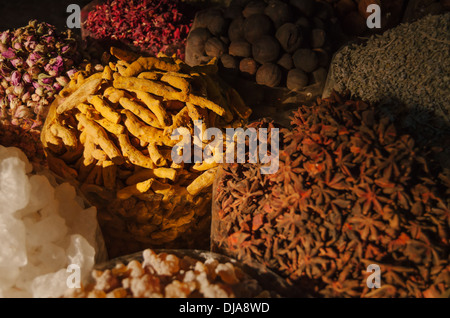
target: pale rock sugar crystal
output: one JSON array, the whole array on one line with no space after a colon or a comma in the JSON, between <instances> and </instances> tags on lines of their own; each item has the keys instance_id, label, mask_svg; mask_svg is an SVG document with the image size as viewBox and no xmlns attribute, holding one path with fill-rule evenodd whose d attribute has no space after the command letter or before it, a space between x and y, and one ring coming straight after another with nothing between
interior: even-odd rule
<instances>
[{"instance_id":1,"label":"pale rock sugar crystal","mask_svg":"<svg viewBox=\"0 0 450 318\"><path fill-rule=\"evenodd\" d=\"M68 288L67 281L73 271L68 271L67 267L71 264L79 265L81 282L90 274L99 253L104 247L99 236L95 207L85 208L83 199L77 196L75 188L68 183L57 184L48 172L32 173L32 167L23 152L16 147L0 147L0 297L61 297Z\"/></svg>"}]
</instances>

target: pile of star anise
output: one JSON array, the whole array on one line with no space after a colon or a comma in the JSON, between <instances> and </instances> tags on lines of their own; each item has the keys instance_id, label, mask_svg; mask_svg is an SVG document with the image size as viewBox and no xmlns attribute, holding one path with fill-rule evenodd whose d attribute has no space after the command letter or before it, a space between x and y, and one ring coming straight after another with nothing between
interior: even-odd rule
<instances>
[{"instance_id":1,"label":"pile of star anise","mask_svg":"<svg viewBox=\"0 0 450 318\"><path fill-rule=\"evenodd\" d=\"M279 171L270 175L261 174L259 164L224 164L214 187L215 195L212 235L214 249L247 262L259 262L278 273L300 289L316 296L327 297L438 297L450 290L449 240L450 232L450 179L433 157L437 149L425 146L418 148L411 136L400 132L394 121L382 116L378 109L363 102L349 100L334 94L332 98L320 100L314 106L302 106L292 114L292 129L283 129ZM371 263L380 267L381 288L369 288L367 283L373 271L366 270Z\"/></svg>"}]
</instances>

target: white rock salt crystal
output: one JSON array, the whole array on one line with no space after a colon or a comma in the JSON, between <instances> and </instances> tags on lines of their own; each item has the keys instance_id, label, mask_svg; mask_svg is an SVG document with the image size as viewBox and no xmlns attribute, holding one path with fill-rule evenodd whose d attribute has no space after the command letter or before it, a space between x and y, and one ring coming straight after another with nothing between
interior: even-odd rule
<instances>
[{"instance_id":1,"label":"white rock salt crystal","mask_svg":"<svg viewBox=\"0 0 450 318\"><path fill-rule=\"evenodd\" d=\"M47 178L44 176L38 175L34 175L29 178L30 186L30 198L27 206L23 209L17 213L17 217L22 217L31 213L35 213L36 211L40 210L46 206L53 200L54 196L54 189Z\"/></svg>"},{"instance_id":2,"label":"white rock salt crystal","mask_svg":"<svg viewBox=\"0 0 450 318\"><path fill-rule=\"evenodd\" d=\"M25 266L20 268L20 274L14 286L20 289L25 290L31 295L31 284L30 284L33 279L37 277L48 273L44 267L40 266L40 264L36 262L38 258L36 258L32 264L30 258L30 263L29 263Z\"/></svg>"},{"instance_id":3,"label":"white rock salt crystal","mask_svg":"<svg viewBox=\"0 0 450 318\"><path fill-rule=\"evenodd\" d=\"M67 260L65 251L63 248L52 243L49 243L42 246L38 255L38 259L40 262L40 266L44 268L46 273L53 272L67 266Z\"/></svg>"},{"instance_id":4,"label":"white rock salt crystal","mask_svg":"<svg viewBox=\"0 0 450 318\"><path fill-rule=\"evenodd\" d=\"M95 249L89 244L85 238L78 234L71 235L71 241L69 246L66 251L69 264L75 264L80 266L81 274L81 278L83 279L88 277L93 266L95 262Z\"/></svg>"},{"instance_id":5,"label":"white rock salt crystal","mask_svg":"<svg viewBox=\"0 0 450 318\"><path fill-rule=\"evenodd\" d=\"M13 287L20 274L20 269L17 267L0 267L0 285L3 289L7 289ZM1 293L1 289L0 287L0 291Z\"/></svg>"},{"instance_id":6,"label":"white rock salt crystal","mask_svg":"<svg viewBox=\"0 0 450 318\"><path fill-rule=\"evenodd\" d=\"M0 161L1 161L6 158L11 157L15 157L20 159L25 165L25 173L31 173L33 168L25 154L24 155L23 151L16 147L5 147L0 145Z\"/></svg>"},{"instance_id":7,"label":"white rock salt crystal","mask_svg":"<svg viewBox=\"0 0 450 318\"><path fill-rule=\"evenodd\" d=\"M87 278L94 264L97 246L96 231L98 227L95 208L84 209L84 201L76 195L75 187L67 183L54 187L55 179L51 174L45 175L27 175L31 170L31 166L23 153L17 148L7 148L0 146L0 286L0 297L60 297L67 289L67 279L71 273L67 273L67 267L70 263L79 265L81 270L81 279ZM72 227L69 232L68 225Z\"/></svg>"},{"instance_id":8,"label":"white rock salt crystal","mask_svg":"<svg viewBox=\"0 0 450 318\"><path fill-rule=\"evenodd\" d=\"M59 297L64 294L67 289L67 279L70 274L69 272L68 274L66 268L61 269L55 273L52 273L36 277L31 284L31 288L32 296L36 298L50 298Z\"/></svg>"},{"instance_id":9,"label":"white rock salt crystal","mask_svg":"<svg viewBox=\"0 0 450 318\"><path fill-rule=\"evenodd\" d=\"M96 231L98 227L97 220L97 211L95 207L92 207L87 209L78 211L67 216L66 219L67 225L69 229L69 234L75 234L77 233L83 236L92 246L96 246Z\"/></svg>"},{"instance_id":10,"label":"white rock salt crystal","mask_svg":"<svg viewBox=\"0 0 450 318\"><path fill-rule=\"evenodd\" d=\"M27 242L32 246L41 246L48 243L58 241L63 239L67 232L67 229L64 218L56 214L51 214L38 222L30 225L27 229Z\"/></svg>"},{"instance_id":11,"label":"white rock salt crystal","mask_svg":"<svg viewBox=\"0 0 450 318\"><path fill-rule=\"evenodd\" d=\"M58 215L59 208L61 204L67 204L66 202L62 203L59 201L55 199L52 199L47 205L40 210L37 214L43 218L53 215Z\"/></svg>"},{"instance_id":12,"label":"white rock salt crystal","mask_svg":"<svg viewBox=\"0 0 450 318\"><path fill-rule=\"evenodd\" d=\"M68 200L74 200L76 196L76 192L75 188L71 185L69 183L65 182L55 187L55 198L59 201L64 202Z\"/></svg>"},{"instance_id":13,"label":"white rock salt crystal","mask_svg":"<svg viewBox=\"0 0 450 318\"><path fill-rule=\"evenodd\" d=\"M15 266L19 267L27 264L26 243L25 239L26 239L25 227L22 222L9 215L0 215L0 240L1 244L0 249L0 267L10 268Z\"/></svg>"},{"instance_id":14,"label":"white rock salt crystal","mask_svg":"<svg viewBox=\"0 0 450 318\"><path fill-rule=\"evenodd\" d=\"M25 172L25 163L18 158L10 157L0 161L0 213L13 213L17 210L22 209L28 204L30 186L28 178Z\"/></svg>"}]
</instances>

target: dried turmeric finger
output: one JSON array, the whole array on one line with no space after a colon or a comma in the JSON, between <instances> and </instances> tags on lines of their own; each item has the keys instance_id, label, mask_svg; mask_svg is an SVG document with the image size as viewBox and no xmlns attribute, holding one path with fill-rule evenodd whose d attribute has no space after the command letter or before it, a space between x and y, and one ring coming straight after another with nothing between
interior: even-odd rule
<instances>
[{"instance_id":1,"label":"dried turmeric finger","mask_svg":"<svg viewBox=\"0 0 450 318\"><path fill-rule=\"evenodd\" d=\"M95 123L96 122L109 132L115 135L118 135L124 133L125 129L125 127L119 124L116 124L111 122L105 118L101 118L99 119L95 119Z\"/></svg>"},{"instance_id":2,"label":"dried turmeric finger","mask_svg":"<svg viewBox=\"0 0 450 318\"><path fill-rule=\"evenodd\" d=\"M178 91L172 87L158 82L140 78L119 76L114 79L113 85L115 88L129 90L137 90L146 92L151 93L158 96L162 96L169 99L178 99L182 97Z\"/></svg>"},{"instance_id":3,"label":"dried turmeric finger","mask_svg":"<svg viewBox=\"0 0 450 318\"><path fill-rule=\"evenodd\" d=\"M123 163L124 160L120 152L112 141L108 137L107 133L101 126L94 122L86 118L86 116L80 113L75 115L80 123L84 126L86 130L88 135L94 136L94 142L100 146L114 163L119 165Z\"/></svg>"},{"instance_id":4,"label":"dried turmeric finger","mask_svg":"<svg viewBox=\"0 0 450 318\"><path fill-rule=\"evenodd\" d=\"M172 181L176 179L177 174L177 170L171 168L159 167L161 168L149 169L143 169L128 177L125 182L128 185L132 185L150 178L168 179Z\"/></svg>"},{"instance_id":5,"label":"dried turmeric finger","mask_svg":"<svg viewBox=\"0 0 450 318\"><path fill-rule=\"evenodd\" d=\"M115 124L119 123L121 119L121 118L120 114L115 111L112 107L105 102L101 96L97 95L93 95L88 98L88 100L100 114L111 122Z\"/></svg>"},{"instance_id":6,"label":"dried turmeric finger","mask_svg":"<svg viewBox=\"0 0 450 318\"><path fill-rule=\"evenodd\" d=\"M138 104L130 99L125 97L121 97L119 101L120 105L124 108L130 111L146 123L151 126L156 127L161 127L157 118L151 111L146 108L143 107Z\"/></svg>"},{"instance_id":7,"label":"dried turmeric finger","mask_svg":"<svg viewBox=\"0 0 450 318\"><path fill-rule=\"evenodd\" d=\"M185 107L172 117L172 125L168 127L164 130L164 134L170 136L174 130L175 130L180 127L184 127L188 125L190 121L189 113L189 109L186 105Z\"/></svg>"},{"instance_id":8,"label":"dried turmeric finger","mask_svg":"<svg viewBox=\"0 0 450 318\"><path fill-rule=\"evenodd\" d=\"M162 127L166 126L170 124L170 119L166 111L162 106L160 100L154 97L150 94L146 92L140 91L133 91L136 95L136 97L142 101L153 113L157 118L161 126Z\"/></svg>"},{"instance_id":9,"label":"dried turmeric finger","mask_svg":"<svg viewBox=\"0 0 450 318\"><path fill-rule=\"evenodd\" d=\"M225 110L224 108L209 100L203 97L194 95L189 93L187 102L189 102L195 105L203 108L207 108L218 114L219 116L223 116L225 114Z\"/></svg>"},{"instance_id":10,"label":"dried turmeric finger","mask_svg":"<svg viewBox=\"0 0 450 318\"><path fill-rule=\"evenodd\" d=\"M84 182L87 184L92 184L101 185L102 179L101 172L102 174L102 164L98 162L97 161L95 165L88 175Z\"/></svg>"},{"instance_id":11,"label":"dried turmeric finger","mask_svg":"<svg viewBox=\"0 0 450 318\"><path fill-rule=\"evenodd\" d=\"M209 126L208 110L203 108L197 107L191 103L187 102L186 105L188 110L188 114L190 118L191 118L193 122L197 121L201 121L202 123L202 130L204 133Z\"/></svg>"},{"instance_id":12,"label":"dried turmeric finger","mask_svg":"<svg viewBox=\"0 0 450 318\"><path fill-rule=\"evenodd\" d=\"M219 85L217 81L212 79L210 76L205 75L203 78L207 84L207 95L209 100L213 101L225 109L225 113L222 115L224 121L228 123L232 121L233 119L233 115L230 110L228 106L228 102L227 101L222 93L222 89Z\"/></svg>"},{"instance_id":13,"label":"dried turmeric finger","mask_svg":"<svg viewBox=\"0 0 450 318\"><path fill-rule=\"evenodd\" d=\"M122 60L128 63L132 63L133 62L139 58L139 55L133 52L126 50L121 49L116 47L111 47L110 50L110 54L121 60Z\"/></svg>"},{"instance_id":14,"label":"dried turmeric finger","mask_svg":"<svg viewBox=\"0 0 450 318\"><path fill-rule=\"evenodd\" d=\"M77 78L76 76L77 84L79 86L85 82L84 72L80 71L78 72L77 73Z\"/></svg>"},{"instance_id":15,"label":"dried turmeric finger","mask_svg":"<svg viewBox=\"0 0 450 318\"><path fill-rule=\"evenodd\" d=\"M77 147L78 143L77 137L76 136L74 132L64 126L57 120L53 122L53 123L50 127L50 133L59 138L63 141L64 145L68 147L73 149Z\"/></svg>"},{"instance_id":16,"label":"dried turmeric finger","mask_svg":"<svg viewBox=\"0 0 450 318\"><path fill-rule=\"evenodd\" d=\"M157 147L154 143L149 143L148 147L147 147L149 154L150 157L157 167L158 166L165 166L167 163L166 159L165 159L159 151Z\"/></svg>"},{"instance_id":17,"label":"dried turmeric finger","mask_svg":"<svg viewBox=\"0 0 450 318\"><path fill-rule=\"evenodd\" d=\"M241 97L234 88L229 88L226 93L227 95L228 103L240 118L244 119L248 119L252 113L252 109L247 106Z\"/></svg>"},{"instance_id":18,"label":"dried turmeric finger","mask_svg":"<svg viewBox=\"0 0 450 318\"><path fill-rule=\"evenodd\" d=\"M156 69L166 71L172 71L176 72L180 70L180 66L176 64L169 63L160 59L153 57L140 57L132 63L131 63L129 67L125 73L125 76L131 77L136 75L144 71L148 71Z\"/></svg>"},{"instance_id":19,"label":"dried turmeric finger","mask_svg":"<svg viewBox=\"0 0 450 318\"><path fill-rule=\"evenodd\" d=\"M96 150L92 151L92 157L101 162L105 161L108 158L106 154L103 150L99 149L94 149Z\"/></svg>"},{"instance_id":20,"label":"dried turmeric finger","mask_svg":"<svg viewBox=\"0 0 450 318\"><path fill-rule=\"evenodd\" d=\"M198 177L190 184L186 188L189 193L190 194L194 196L201 192L204 189L212 185L213 184L217 168L213 168L208 170L203 173Z\"/></svg>"},{"instance_id":21,"label":"dried turmeric finger","mask_svg":"<svg viewBox=\"0 0 450 318\"><path fill-rule=\"evenodd\" d=\"M93 94L97 91L100 86L102 82L102 78L96 78L92 76L88 79L74 92L63 102L58 106L57 110L56 110L58 114L61 114L76 107L79 103L83 103L87 101L87 97ZM102 73L96 73L101 74Z\"/></svg>"},{"instance_id":22,"label":"dried turmeric finger","mask_svg":"<svg viewBox=\"0 0 450 318\"><path fill-rule=\"evenodd\" d=\"M152 160L148 157L147 157L143 154L131 144L127 135L123 134L122 134L118 136L118 137L121 149L122 149L123 154L132 164L146 168L151 169L155 168L155 166Z\"/></svg>"},{"instance_id":23,"label":"dried turmeric finger","mask_svg":"<svg viewBox=\"0 0 450 318\"><path fill-rule=\"evenodd\" d=\"M190 92L190 83L184 78L167 73L162 76L160 80L169 84L187 94Z\"/></svg>"},{"instance_id":24,"label":"dried turmeric finger","mask_svg":"<svg viewBox=\"0 0 450 318\"><path fill-rule=\"evenodd\" d=\"M140 78L152 80L158 80L161 76L161 74L154 72L142 72L136 77Z\"/></svg>"},{"instance_id":25,"label":"dried turmeric finger","mask_svg":"<svg viewBox=\"0 0 450 318\"><path fill-rule=\"evenodd\" d=\"M96 148L96 146L95 144L92 136L86 134L86 139L84 144L83 159L84 157L83 164L86 166L88 166L95 162L96 159L94 158L93 153Z\"/></svg>"},{"instance_id":26,"label":"dried turmeric finger","mask_svg":"<svg viewBox=\"0 0 450 318\"><path fill-rule=\"evenodd\" d=\"M208 163L204 161L204 162L199 163L195 163L193 167L192 166L192 170L199 171L205 171L218 166L218 163L214 161L215 162L209 163Z\"/></svg>"},{"instance_id":27,"label":"dried turmeric finger","mask_svg":"<svg viewBox=\"0 0 450 318\"><path fill-rule=\"evenodd\" d=\"M109 65L105 66L102 74L102 79L104 79L108 81L114 80L113 79L113 72L109 66L107 66Z\"/></svg>"},{"instance_id":28,"label":"dried turmeric finger","mask_svg":"<svg viewBox=\"0 0 450 318\"><path fill-rule=\"evenodd\" d=\"M102 118L101 114L90 105L89 105L85 103L81 103L77 105L77 109L82 113L89 119L93 120Z\"/></svg>"},{"instance_id":29,"label":"dried turmeric finger","mask_svg":"<svg viewBox=\"0 0 450 318\"><path fill-rule=\"evenodd\" d=\"M161 145L173 146L178 142L173 140L164 134L162 130L152 127L146 125L142 122L132 113L128 110L121 111L127 116L124 122L128 130L131 134L139 139L149 143L155 143Z\"/></svg>"},{"instance_id":30,"label":"dried turmeric finger","mask_svg":"<svg viewBox=\"0 0 450 318\"><path fill-rule=\"evenodd\" d=\"M79 142L76 148L72 150L66 152L62 155L59 158L63 160L64 162L68 163L72 163L74 162L82 156L84 149L84 145Z\"/></svg>"},{"instance_id":31,"label":"dried turmeric finger","mask_svg":"<svg viewBox=\"0 0 450 318\"><path fill-rule=\"evenodd\" d=\"M145 181L141 182L140 182L134 185L128 186L122 189L118 190L116 195L118 199L120 199L124 200L129 198L132 196L141 194L145 193L150 190L153 183L154 183L155 179L151 178Z\"/></svg>"},{"instance_id":32,"label":"dried turmeric finger","mask_svg":"<svg viewBox=\"0 0 450 318\"><path fill-rule=\"evenodd\" d=\"M123 90L117 89L113 87L109 86L111 87L106 88L103 94L104 97L110 102L114 104L117 104L121 98L126 96L126 92Z\"/></svg>"},{"instance_id":33,"label":"dried turmeric finger","mask_svg":"<svg viewBox=\"0 0 450 318\"><path fill-rule=\"evenodd\" d=\"M76 170L69 167L68 167L64 161L51 155L52 154L48 154L47 157L47 162L50 169L58 175L66 179L73 179L77 178L78 174Z\"/></svg>"},{"instance_id":34,"label":"dried turmeric finger","mask_svg":"<svg viewBox=\"0 0 450 318\"><path fill-rule=\"evenodd\" d=\"M102 166L103 170L102 169L103 184L107 189L111 190L115 188L116 184L117 167L113 162L109 160L106 160L102 162Z\"/></svg>"}]
</instances>

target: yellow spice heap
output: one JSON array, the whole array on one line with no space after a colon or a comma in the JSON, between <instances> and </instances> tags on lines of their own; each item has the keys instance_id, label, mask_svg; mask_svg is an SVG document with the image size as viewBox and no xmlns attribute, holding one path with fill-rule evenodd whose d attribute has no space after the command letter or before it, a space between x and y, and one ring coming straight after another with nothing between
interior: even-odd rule
<instances>
[{"instance_id":1,"label":"yellow spice heap","mask_svg":"<svg viewBox=\"0 0 450 318\"><path fill-rule=\"evenodd\" d=\"M102 72L96 73L88 66L85 71L78 72L52 105L41 135L50 168L59 175L76 181L87 198L98 207L100 224L111 256L117 256L154 246L204 248L197 245L199 241L209 242L210 201L211 197L210 188L215 176L216 164L194 163L176 163L172 161L171 150L179 141L171 139L172 131L183 126L194 136L194 120L202 120L204 129L211 127L239 127L245 124L251 112L234 89L224 84L216 75L217 67L214 61L202 66L191 67L179 60L163 56L155 57L142 57L111 47L111 53L118 61L108 63ZM208 144L209 140L203 140L202 148Z\"/></svg>"}]
</instances>

